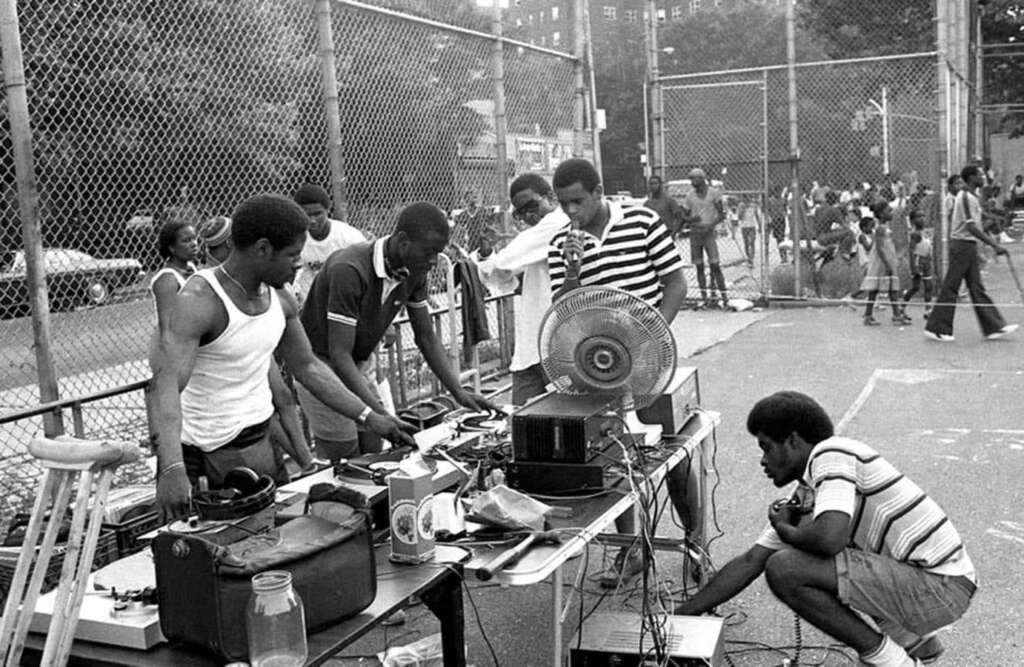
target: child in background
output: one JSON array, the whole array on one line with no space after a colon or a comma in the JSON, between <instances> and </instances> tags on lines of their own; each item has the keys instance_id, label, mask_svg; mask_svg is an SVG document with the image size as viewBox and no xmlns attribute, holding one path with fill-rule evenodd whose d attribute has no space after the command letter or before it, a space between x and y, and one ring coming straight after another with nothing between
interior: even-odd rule
<instances>
[{"instance_id":1,"label":"child in background","mask_svg":"<svg viewBox=\"0 0 1024 667\"><path fill-rule=\"evenodd\" d=\"M866 274L861 283L861 290L869 293L863 321L866 326L877 326L881 324L872 316L878 293L882 291L888 292L890 302L893 309L892 320L895 325L907 325L912 321L902 310L898 296L899 286L896 252L889 224L892 218L891 207L887 201L882 200L875 203L872 207L876 222L874 237L869 255Z\"/></svg>"},{"instance_id":2,"label":"child in background","mask_svg":"<svg viewBox=\"0 0 1024 667\"><path fill-rule=\"evenodd\" d=\"M930 234L925 228L924 216L921 212L915 210L911 215L912 230L908 249L912 276L912 286L903 294L904 312L909 301L923 284L923 298L925 306L924 314L925 320L929 316L931 308L933 277L933 252Z\"/></svg>"},{"instance_id":3,"label":"child in background","mask_svg":"<svg viewBox=\"0 0 1024 667\"><path fill-rule=\"evenodd\" d=\"M757 230L763 226L762 213L755 197L744 197L739 209L739 223L748 267L753 269L756 247Z\"/></svg>"}]
</instances>

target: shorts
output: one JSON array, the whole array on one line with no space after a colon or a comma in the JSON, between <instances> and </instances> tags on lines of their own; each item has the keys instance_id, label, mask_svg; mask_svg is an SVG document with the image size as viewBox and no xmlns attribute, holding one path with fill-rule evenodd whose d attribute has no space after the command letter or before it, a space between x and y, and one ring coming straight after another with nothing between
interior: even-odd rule
<instances>
[{"instance_id":1,"label":"shorts","mask_svg":"<svg viewBox=\"0 0 1024 667\"><path fill-rule=\"evenodd\" d=\"M719 255L716 237L716 229L713 227L709 229L692 229L689 238L691 259L691 263L695 265L703 265L703 255L706 253L709 264L719 264Z\"/></svg>"},{"instance_id":2,"label":"shorts","mask_svg":"<svg viewBox=\"0 0 1024 667\"><path fill-rule=\"evenodd\" d=\"M300 383L296 382L295 386L299 401L303 411L307 418L312 435L317 438L335 441L357 440L360 428L354 420L347 417L323 403ZM379 398L376 381L368 379L368 384L372 393Z\"/></svg>"},{"instance_id":3,"label":"shorts","mask_svg":"<svg viewBox=\"0 0 1024 667\"><path fill-rule=\"evenodd\" d=\"M950 576L935 574L888 557L855 549L847 548L835 556L838 596L841 602L875 620L887 635L899 634L894 628L920 637L952 623L964 615L977 586L965 576Z\"/></svg>"},{"instance_id":4,"label":"shorts","mask_svg":"<svg viewBox=\"0 0 1024 667\"><path fill-rule=\"evenodd\" d=\"M932 257L915 255L914 260L913 274L923 279L927 280L933 278L933 261Z\"/></svg>"}]
</instances>

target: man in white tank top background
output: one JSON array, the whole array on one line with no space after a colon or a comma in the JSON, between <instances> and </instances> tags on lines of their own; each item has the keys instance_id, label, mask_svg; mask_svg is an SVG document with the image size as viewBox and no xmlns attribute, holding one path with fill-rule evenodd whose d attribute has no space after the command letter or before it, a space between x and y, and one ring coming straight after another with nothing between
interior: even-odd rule
<instances>
[{"instance_id":1,"label":"man in white tank top background","mask_svg":"<svg viewBox=\"0 0 1024 667\"><path fill-rule=\"evenodd\" d=\"M157 453L157 503L164 521L188 514L192 487L201 475L207 477L211 488L219 488L226 473L236 466L247 466L259 474L279 475L266 425L273 412L268 376L269 365L275 349L279 350L287 367L317 398L335 410L365 425L367 429L400 445L415 445L410 435L414 427L389 414L376 412L343 386L333 371L313 354L299 318L295 297L284 287L295 279L308 225L307 215L294 201L277 195L259 195L246 200L232 213L232 253L222 265L196 273L179 292L149 360L153 371L147 403L151 439Z\"/></svg>"}]
</instances>

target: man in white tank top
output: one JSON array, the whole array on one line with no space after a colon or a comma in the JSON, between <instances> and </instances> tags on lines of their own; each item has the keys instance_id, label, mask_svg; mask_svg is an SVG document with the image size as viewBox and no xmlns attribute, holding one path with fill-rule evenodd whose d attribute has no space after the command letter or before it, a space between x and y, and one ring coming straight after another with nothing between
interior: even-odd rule
<instances>
[{"instance_id":1,"label":"man in white tank top","mask_svg":"<svg viewBox=\"0 0 1024 667\"><path fill-rule=\"evenodd\" d=\"M275 195L260 195L244 201L232 214L232 252L223 265L199 272L180 290L150 358L153 374L147 404L151 438L157 453L157 503L164 520L188 514L192 486L203 475L215 489L232 468L245 465L259 474L277 475L279 468L267 435L267 422L273 412L268 376L269 364L275 349L279 349L289 370L322 402L396 444L413 445L412 426L388 414L376 412L343 386L331 369L314 356L300 322L295 297L283 288L295 278L308 225L306 214L292 200Z\"/></svg>"}]
</instances>

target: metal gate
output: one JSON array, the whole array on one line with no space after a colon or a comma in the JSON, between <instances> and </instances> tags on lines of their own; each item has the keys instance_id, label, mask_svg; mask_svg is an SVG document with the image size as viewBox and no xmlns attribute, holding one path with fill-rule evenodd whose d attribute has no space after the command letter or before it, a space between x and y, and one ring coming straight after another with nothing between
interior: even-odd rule
<instances>
[{"instance_id":1,"label":"metal gate","mask_svg":"<svg viewBox=\"0 0 1024 667\"><path fill-rule=\"evenodd\" d=\"M726 223L719 228L718 247L730 295L757 300L767 295L770 269L767 251L765 209L768 179L767 120L767 81L763 78L662 86L663 119L661 136L656 137L664 163L660 171L672 194L686 192L688 172L695 167L703 168L709 180L725 194ZM741 221L744 216L756 222L753 250L745 241ZM690 258L689 241L683 237L680 250L685 260Z\"/></svg>"}]
</instances>

